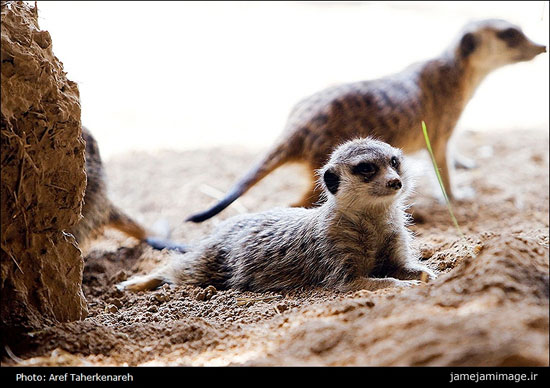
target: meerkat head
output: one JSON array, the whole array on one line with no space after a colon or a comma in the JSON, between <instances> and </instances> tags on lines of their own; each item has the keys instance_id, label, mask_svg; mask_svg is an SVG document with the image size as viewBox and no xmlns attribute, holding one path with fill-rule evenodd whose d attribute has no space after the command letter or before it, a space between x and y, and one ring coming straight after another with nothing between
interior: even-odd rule
<instances>
[{"instance_id":1,"label":"meerkat head","mask_svg":"<svg viewBox=\"0 0 550 388\"><path fill-rule=\"evenodd\" d=\"M464 29L455 48L455 56L466 62L471 66L484 72L488 72L504 65L525 61L529 61L539 54L546 52L546 47L533 42L522 32L521 28L504 20L492 19L469 23Z\"/></svg>"},{"instance_id":2,"label":"meerkat head","mask_svg":"<svg viewBox=\"0 0 550 388\"><path fill-rule=\"evenodd\" d=\"M348 141L337 148L332 154L328 163L319 171L322 185L326 188L327 196L334 196L337 201L350 208L362 208L368 206L390 204L405 196L411 188L411 182L404 165L404 158L401 150L393 147L386 143L369 138Z\"/></svg>"}]
</instances>

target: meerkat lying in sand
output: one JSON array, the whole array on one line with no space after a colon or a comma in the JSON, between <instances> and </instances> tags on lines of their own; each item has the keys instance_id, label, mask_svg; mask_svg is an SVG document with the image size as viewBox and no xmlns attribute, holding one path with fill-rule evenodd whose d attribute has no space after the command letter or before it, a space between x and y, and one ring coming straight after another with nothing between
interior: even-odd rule
<instances>
[{"instance_id":1,"label":"meerkat lying in sand","mask_svg":"<svg viewBox=\"0 0 550 388\"><path fill-rule=\"evenodd\" d=\"M153 289L164 283L187 284L204 287L212 285L219 289L233 289L259 292L274 291L286 291L303 287L319 287L348 291L364 289L373 290L388 287L407 287L418 283L421 278L435 278L434 272L419 262L411 247L411 234L407 229L406 198L413 184L401 151L382 142L366 138L347 142L336 149L328 162L319 172L319 184L327 200L319 207L310 209L300 208L279 208L261 213L236 216L221 223L211 235L194 245L184 254L174 254L170 263L148 275L135 277L119 284L117 288L135 291Z\"/></svg>"},{"instance_id":2,"label":"meerkat lying in sand","mask_svg":"<svg viewBox=\"0 0 550 388\"><path fill-rule=\"evenodd\" d=\"M294 162L305 164L310 176L310 188L294 206L310 207L320 203L321 191L315 184L314 172L324 165L333 149L344 141L358 137L372 136L410 153L426 148L421 127L422 119L427 124L436 159L446 191L451 199L456 198L456 194L452 187L448 162L447 143L464 108L483 79L492 71L505 65L530 60L547 50L545 46L536 44L527 38L519 27L502 20L485 20L468 24L446 51L436 58L412 65L402 72L381 79L344 84L323 90L305 99L296 105L290 114L284 131L279 139L260 161L215 205L208 210L189 217L186 221L201 222L218 214L262 179L283 164Z\"/></svg>"}]
</instances>

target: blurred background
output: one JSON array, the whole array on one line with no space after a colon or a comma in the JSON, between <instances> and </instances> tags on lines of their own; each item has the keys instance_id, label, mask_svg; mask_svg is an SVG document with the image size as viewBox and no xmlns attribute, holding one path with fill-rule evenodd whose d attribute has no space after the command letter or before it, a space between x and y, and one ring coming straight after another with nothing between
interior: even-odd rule
<instances>
[{"instance_id":1,"label":"blurred background","mask_svg":"<svg viewBox=\"0 0 550 388\"><path fill-rule=\"evenodd\" d=\"M51 32L54 54L63 62L69 78L79 84L82 107L82 121L93 133L99 142L104 159L133 150L184 150L236 145L258 149L267 147L281 132L291 108L301 98L333 84L375 78L399 71L413 62L436 56L445 49L465 23L473 19L500 18L519 24L532 40L548 45L548 2L193 2L44 2L38 1L40 27ZM549 103L548 54L542 54L533 61L509 66L496 71L483 82L465 111L457 127L477 131L512 129L538 129L548 131Z\"/></svg>"}]
</instances>

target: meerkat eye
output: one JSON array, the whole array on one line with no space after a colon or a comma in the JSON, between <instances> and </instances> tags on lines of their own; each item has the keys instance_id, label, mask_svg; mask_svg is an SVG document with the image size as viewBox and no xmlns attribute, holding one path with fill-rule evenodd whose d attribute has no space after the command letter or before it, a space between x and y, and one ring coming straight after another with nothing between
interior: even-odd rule
<instances>
[{"instance_id":1,"label":"meerkat eye","mask_svg":"<svg viewBox=\"0 0 550 388\"><path fill-rule=\"evenodd\" d=\"M393 156L390 161L390 163L391 167L396 168L399 166L399 161L397 157L395 156Z\"/></svg>"},{"instance_id":2,"label":"meerkat eye","mask_svg":"<svg viewBox=\"0 0 550 388\"><path fill-rule=\"evenodd\" d=\"M352 170L353 174L358 174L366 176L372 176L376 173L378 169L376 165L373 163L364 162L366 163L361 163L355 166Z\"/></svg>"},{"instance_id":3,"label":"meerkat eye","mask_svg":"<svg viewBox=\"0 0 550 388\"><path fill-rule=\"evenodd\" d=\"M507 43L509 47L513 47L519 45L521 41L522 36L523 36L521 32L515 28L508 28L508 29L501 31L497 33L497 37Z\"/></svg>"}]
</instances>

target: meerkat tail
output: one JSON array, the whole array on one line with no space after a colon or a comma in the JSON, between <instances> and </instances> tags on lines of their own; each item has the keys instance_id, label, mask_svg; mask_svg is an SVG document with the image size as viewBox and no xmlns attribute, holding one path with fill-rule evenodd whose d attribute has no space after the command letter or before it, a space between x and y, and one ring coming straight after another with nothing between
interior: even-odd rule
<instances>
[{"instance_id":1,"label":"meerkat tail","mask_svg":"<svg viewBox=\"0 0 550 388\"><path fill-rule=\"evenodd\" d=\"M236 184L224 198L208 210L195 214L187 218L185 221L189 221L199 223L204 221L216 215L222 211L247 191L251 187L260 180L258 172L260 171L256 168L251 171ZM257 166L261 168L263 166ZM267 175L267 173L262 175Z\"/></svg>"},{"instance_id":2,"label":"meerkat tail","mask_svg":"<svg viewBox=\"0 0 550 388\"><path fill-rule=\"evenodd\" d=\"M183 253L187 252L188 248L185 244L181 244L173 242L172 241L159 238L151 237L147 237L144 241L150 246L154 249L159 250L166 249Z\"/></svg>"},{"instance_id":3,"label":"meerkat tail","mask_svg":"<svg viewBox=\"0 0 550 388\"><path fill-rule=\"evenodd\" d=\"M144 242L149 245L154 249L159 250L165 249L177 251L183 253L188 250L186 245L177 243L166 239L150 236L149 232L130 217L128 216L119 209L112 205L112 207L109 215L108 226L115 228L132 237Z\"/></svg>"},{"instance_id":4,"label":"meerkat tail","mask_svg":"<svg viewBox=\"0 0 550 388\"><path fill-rule=\"evenodd\" d=\"M216 215L222 211L257 183L270 173L285 163L289 160L288 149L288 145L282 144L277 146L270 152L251 170L234 185L227 195L211 208L205 211L192 215L185 220L197 223L202 222Z\"/></svg>"}]
</instances>

